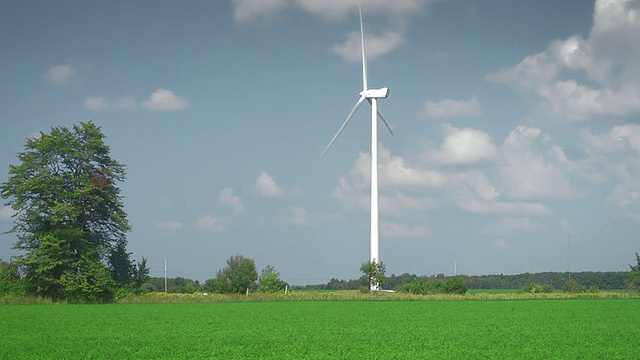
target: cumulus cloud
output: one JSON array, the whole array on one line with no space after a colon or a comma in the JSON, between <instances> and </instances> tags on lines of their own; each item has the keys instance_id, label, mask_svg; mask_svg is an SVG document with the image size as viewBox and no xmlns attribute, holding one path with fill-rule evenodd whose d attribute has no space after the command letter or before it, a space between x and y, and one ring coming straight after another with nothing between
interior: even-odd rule
<instances>
[{"instance_id":1,"label":"cumulus cloud","mask_svg":"<svg viewBox=\"0 0 640 360\"><path fill-rule=\"evenodd\" d=\"M307 210L303 207L294 207L290 209L290 216L288 219L288 223L296 225L315 225L316 221L311 218Z\"/></svg>"},{"instance_id":2,"label":"cumulus cloud","mask_svg":"<svg viewBox=\"0 0 640 360\"><path fill-rule=\"evenodd\" d=\"M498 155L498 150L489 134L480 130L469 128L459 128L446 124L441 125L445 131L445 137L440 149L437 151L426 154L425 160L434 160L443 164L476 164L495 160Z\"/></svg>"},{"instance_id":3,"label":"cumulus cloud","mask_svg":"<svg viewBox=\"0 0 640 360\"><path fill-rule=\"evenodd\" d=\"M270 197L274 197L283 196L286 192L278 186L275 181L266 171L262 171L258 177L255 184L255 189L263 196Z\"/></svg>"},{"instance_id":4,"label":"cumulus cloud","mask_svg":"<svg viewBox=\"0 0 640 360\"><path fill-rule=\"evenodd\" d=\"M16 213L10 206L5 206L1 208L0 209L0 220L3 220L8 221L12 220L13 215L17 214Z\"/></svg>"},{"instance_id":5,"label":"cumulus cloud","mask_svg":"<svg viewBox=\"0 0 640 360\"><path fill-rule=\"evenodd\" d=\"M313 0L272 0L268 1L260 0L232 0L232 5L234 13L234 19L239 22L245 22L254 19L273 15L290 7L296 7L308 13L329 21L341 21L345 20L348 14L357 13L360 0L325 0L321 1ZM380 14L397 18L411 15L422 10L427 5L439 0L397 0L390 2L387 0L370 0L363 4L363 12L366 14Z\"/></svg>"},{"instance_id":6,"label":"cumulus cloud","mask_svg":"<svg viewBox=\"0 0 640 360\"><path fill-rule=\"evenodd\" d=\"M476 97L474 95L470 100L466 101L462 100L456 100L446 99L436 102L426 101L424 105L424 116L427 118L445 118L468 117L474 117L482 114L482 109Z\"/></svg>"},{"instance_id":7,"label":"cumulus cloud","mask_svg":"<svg viewBox=\"0 0 640 360\"><path fill-rule=\"evenodd\" d=\"M221 189L220 194L218 199L220 203L230 206L232 209L233 213L239 213L244 211L245 207L240 197L234 194L234 190L231 188Z\"/></svg>"},{"instance_id":8,"label":"cumulus cloud","mask_svg":"<svg viewBox=\"0 0 640 360\"><path fill-rule=\"evenodd\" d=\"M183 110L189 107L190 105L187 99L183 97L176 96L172 91L160 88L154 92L150 95L148 99L142 103L143 108L148 110L161 111L176 111Z\"/></svg>"},{"instance_id":9,"label":"cumulus cloud","mask_svg":"<svg viewBox=\"0 0 640 360\"><path fill-rule=\"evenodd\" d=\"M373 36L366 30L366 44L368 61L377 57L388 53L398 48L406 43L405 32L411 17L417 13L428 8L430 4L440 0L368 0L362 7L364 17L376 17L376 23L387 29ZM275 0L271 1L255 0L232 0L232 5L235 21L245 23L257 19L273 16L285 10L296 9L331 22L345 21L351 14L357 14L360 0ZM348 62L360 62L360 33L356 31L348 33L344 42L334 44L330 50Z\"/></svg>"},{"instance_id":10,"label":"cumulus cloud","mask_svg":"<svg viewBox=\"0 0 640 360\"><path fill-rule=\"evenodd\" d=\"M386 54L405 44L406 40L403 34L399 32L388 31L378 36L369 34L365 34L366 53L366 58L368 62L378 57ZM361 37L359 32L351 32L347 35L347 39L343 43L335 44L331 47L331 51L339 56L344 60L348 62L357 63L361 62Z\"/></svg>"},{"instance_id":11,"label":"cumulus cloud","mask_svg":"<svg viewBox=\"0 0 640 360\"><path fill-rule=\"evenodd\" d=\"M237 22L245 22L255 18L268 17L273 15L288 5L289 1L287 0L232 0L232 4L234 16L234 20Z\"/></svg>"},{"instance_id":12,"label":"cumulus cloud","mask_svg":"<svg viewBox=\"0 0 640 360\"><path fill-rule=\"evenodd\" d=\"M69 84L73 80L77 77L77 72L72 65L68 64L62 65L55 65L49 68L46 72L44 76L45 78L50 84L58 86L64 86Z\"/></svg>"},{"instance_id":13,"label":"cumulus cloud","mask_svg":"<svg viewBox=\"0 0 640 360\"><path fill-rule=\"evenodd\" d=\"M109 98L100 96L96 97L86 98L83 103L85 109L94 111L117 110L134 110L140 108L151 111L177 111L186 109L190 106L189 102L186 98L175 95L172 91L164 89L158 89L149 96L148 99L139 105L133 96L125 96L114 100Z\"/></svg>"},{"instance_id":14,"label":"cumulus cloud","mask_svg":"<svg viewBox=\"0 0 640 360\"><path fill-rule=\"evenodd\" d=\"M542 131L540 129L522 126L518 126L508 136L501 149L504 164L499 171L501 178L501 187L505 195L511 199L527 200L536 199L566 198L574 195L571 186L560 168L546 156L544 151L538 149Z\"/></svg>"},{"instance_id":15,"label":"cumulus cloud","mask_svg":"<svg viewBox=\"0 0 640 360\"><path fill-rule=\"evenodd\" d=\"M510 214L545 215L549 213L549 208L539 202L509 201L501 199L501 193L496 187L492 185L488 177L480 171L471 171L466 173L452 174L450 177L447 188L450 198L454 205L466 212L481 214L499 214L503 213Z\"/></svg>"},{"instance_id":16,"label":"cumulus cloud","mask_svg":"<svg viewBox=\"0 0 640 360\"><path fill-rule=\"evenodd\" d=\"M155 228L162 230L171 231L177 231L182 229L182 223L177 221L169 221L165 222L157 222L154 224Z\"/></svg>"},{"instance_id":17,"label":"cumulus cloud","mask_svg":"<svg viewBox=\"0 0 640 360\"><path fill-rule=\"evenodd\" d=\"M201 216L197 221L193 223L193 227L196 229L213 232L225 231L225 227L221 224L218 218L213 217L209 215Z\"/></svg>"},{"instance_id":18,"label":"cumulus cloud","mask_svg":"<svg viewBox=\"0 0 640 360\"><path fill-rule=\"evenodd\" d=\"M525 94L534 96L540 102L540 108L572 121L583 121L596 117L615 116L626 117L640 112L640 74L637 70L637 60L640 56L640 37L635 34L640 33L640 11L633 0L597 0L594 9L594 21L588 38L584 39L577 35L561 40L554 40L545 51L526 57L514 67L504 68L485 77L488 81L507 84L524 90ZM580 72L584 74L591 83L581 82Z\"/></svg>"},{"instance_id":19,"label":"cumulus cloud","mask_svg":"<svg viewBox=\"0 0 640 360\"><path fill-rule=\"evenodd\" d=\"M403 213L425 210L438 206L441 202L446 201L467 212L486 214L502 213L534 215L545 215L549 213L549 207L535 201L514 201L503 196L496 186L492 185L488 177L478 170L457 173L433 171L407 165L403 157L391 155L389 150L380 145L380 188L379 205L381 213L399 215ZM370 202L369 186L370 172L370 155L361 152L348 176L340 178L338 186L331 192L331 196L342 204L346 210L369 212ZM424 191L430 191L433 195L427 195Z\"/></svg>"}]
</instances>

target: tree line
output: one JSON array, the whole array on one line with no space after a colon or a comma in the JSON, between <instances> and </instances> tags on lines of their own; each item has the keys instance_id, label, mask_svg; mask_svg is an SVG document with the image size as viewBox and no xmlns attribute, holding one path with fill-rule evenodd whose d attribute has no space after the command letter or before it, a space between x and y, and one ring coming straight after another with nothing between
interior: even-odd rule
<instances>
[{"instance_id":1,"label":"tree line","mask_svg":"<svg viewBox=\"0 0 640 360\"><path fill-rule=\"evenodd\" d=\"M587 272L567 273L553 272L527 273L512 275L471 275L446 276L442 274L428 276L405 273L401 275L392 275L384 278L385 289L401 289L407 285L417 281L425 283L446 282L455 277L461 278L469 289L521 289L531 283L554 289L563 290L569 278L579 285L586 288L595 287L601 290L618 290L636 287L632 284L640 284L640 277L635 281L630 280L637 271L637 266L631 266L631 272ZM315 284L296 286L292 288L300 290L357 290L364 284L362 279L343 280L332 278L329 282L322 284Z\"/></svg>"}]
</instances>

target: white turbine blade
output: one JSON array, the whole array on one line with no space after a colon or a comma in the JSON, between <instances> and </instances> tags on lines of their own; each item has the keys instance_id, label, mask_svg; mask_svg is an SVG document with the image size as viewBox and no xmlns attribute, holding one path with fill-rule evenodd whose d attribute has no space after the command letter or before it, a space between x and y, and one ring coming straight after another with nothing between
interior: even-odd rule
<instances>
[{"instance_id":1,"label":"white turbine blade","mask_svg":"<svg viewBox=\"0 0 640 360\"><path fill-rule=\"evenodd\" d=\"M386 126L392 136L394 136L394 134L390 127L386 121L383 115L379 109L379 107L377 107L377 114ZM371 105L371 100L369 99L367 99L369 102Z\"/></svg>"},{"instance_id":2,"label":"white turbine blade","mask_svg":"<svg viewBox=\"0 0 640 360\"><path fill-rule=\"evenodd\" d=\"M388 124L385 119L380 110L378 108L377 113L378 115L386 126L392 136L394 135L393 132Z\"/></svg>"},{"instance_id":3,"label":"white turbine blade","mask_svg":"<svg viewBox=\"0 0 640 360\"><path fill-rule=\"evenodd\" d=\"M363 87L363 91L364 91L368 90L367 77L367 69L366 62L365 49L364 32L362 14L361 10L361 6L359 5L360 24L361 36L361 45L362 65Z\"/></svg>"},{"instance_id":4,"label":"white turbine blade","mask_svg":"<svg viewBox=\"0 0 640 360\"><path fill-rule=\"evenodd\" d=\"M342 125L334 136L331 141L323 151L321 156L323 156L328 150L336 140L340 134L354 115L358 108L359 108L366 98L363 96L361 96L346 118Z\"/></svg>"}]
</instances>

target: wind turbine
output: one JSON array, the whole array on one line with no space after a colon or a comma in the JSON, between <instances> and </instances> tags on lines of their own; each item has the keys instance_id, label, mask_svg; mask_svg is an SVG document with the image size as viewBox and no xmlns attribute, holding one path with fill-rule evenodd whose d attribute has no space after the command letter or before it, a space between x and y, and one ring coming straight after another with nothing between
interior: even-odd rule
<instances>
[{"instance_id":1,"label":"wind turbine","mask_svg":"<svg viewBox=\"0 0 640 360\"><path fill-rule=\"evenodd\" d=\"M360 97L337 132L322 153L323 156L336 140L351 119L366 99L371 105L371 199L370 222L370 261L379 263L379 231L378 198L378 169L377 146L377 123L378 117L382 120L391 134L394 134L377 106L377 100L387 98L389 94L389 88L385 87L376 89L369 89L367 82L367 72L363 22L361 8L359 8L361 40L362 70L362 80L363 90L359 93ZM379 284L371 284L371 290L379 290Z\"/></svg>"}]
</instances>

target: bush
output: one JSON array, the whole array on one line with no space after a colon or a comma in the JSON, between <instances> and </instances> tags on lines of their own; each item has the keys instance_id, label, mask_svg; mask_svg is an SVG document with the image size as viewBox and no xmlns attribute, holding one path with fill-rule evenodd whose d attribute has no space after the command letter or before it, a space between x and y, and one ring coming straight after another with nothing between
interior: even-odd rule
<instances>
[{"instance_id":1,"label":"bush","mask_svg":"<svg viewBox=\"0 0 640 360\"><path fill-rule=\"evenodd\" d=\"M522 288L522 291L526 293L550 293L554 291L554 288L550 285L543 285L545 286L532 282L530 282Z\"/></svg>"},{"instance_id":2,"label":"bush","mask_svg":"<svg viewBox=\"0 0 640 360\"><path fill-rule=\"evenodd\" d=\"M444 283L444 291L449 294L455 294L464 295L467 291L467 286L461 276L456 276L451 278Z\"/></svg>"}]
</instances>

